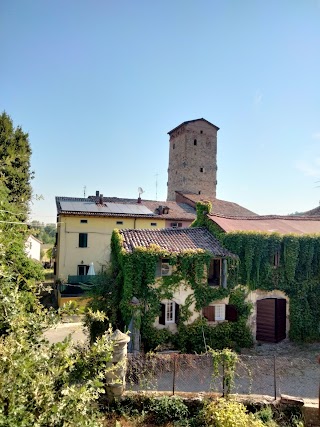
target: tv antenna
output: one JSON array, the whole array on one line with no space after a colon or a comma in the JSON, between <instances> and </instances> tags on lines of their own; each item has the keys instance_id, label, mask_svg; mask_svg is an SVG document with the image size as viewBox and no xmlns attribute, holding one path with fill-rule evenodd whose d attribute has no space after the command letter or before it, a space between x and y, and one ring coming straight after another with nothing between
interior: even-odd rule
<instances>
[{"instance_id":1,"label":"tv antenna","mask_svg":"<svg viewBox=\"0 0 320 427\"><path fill-rule=\"evenodd\" d=\"M84 199L86 196L86 186L84 186L83 189L84 195Z\"/></svg>"},{"instance_id":2,"label":"tv antenna","mask_svg":"<svg viewBox=\"0 0 320 427\"><path fill-rule=\"evenodd\" d=\"M156 201L158 197L158 195L157 197L158 185L158 178L159 174L158 173L155 175L156 179L156 183L155 181L156 189Z\"/></svg>"},{"instance_id":3,"label":"tv antenna","mask_svg":"<svg viewBox=\"0 0 320 427\"><path fill-rule=\"evenodd\" d=\"M140 187L138 187L139 199L142 193L143 195L144 191L141 187Z\"/></svg>"}]
</instances>

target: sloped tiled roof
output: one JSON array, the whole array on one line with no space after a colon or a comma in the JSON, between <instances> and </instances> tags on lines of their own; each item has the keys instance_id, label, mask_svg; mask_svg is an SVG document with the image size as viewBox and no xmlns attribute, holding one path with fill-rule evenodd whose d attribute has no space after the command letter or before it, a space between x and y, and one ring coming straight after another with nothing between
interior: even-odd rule
<instances>
[{"instance_id":1,"label":"sloped tiled roof","mask_svg":"<svg viewBox=\"0 0 320 427\"><path fill-rule=\"evenodd\" d=\"M90 196L87 198L63 197L56 197L57 210L58 214L95 216L130 217L141 217L171 220L193 221L196 217L196 210L188 204L184 203L143 200L139 203L134 199L111 197L103 197L101 205L99 197ZM160 215L155 211L161 205L169 208L169 213Z\"/></svg>"},{"instance_id":2,"label":"sloped tiled roof","mask_svg":"<svg viewBox=\"0 0 320 427\"><path fill-rule=\"evenodd\" d=\"M224 232L241 231L276 232L282 234L291 234L291 233L300 235L307 234L316 234L320 233L320 217L288 216L274 216L270 215L266 216L246 217L228 217L209 214L208 217L212 221L219 225Z\"/></svg>"},{"instance_id":3,"label":"sloped tiled roof","mask_svg":"<svg viewBox=\"0 0 320 427\"><path fill-rule=\"evenodd\" d=\"M187 250L191 250L202 249L210 252L215 256L219 257L234 256L227 249L223 248L219 242L206 228L200 227L196 227L194 228L187 228L173 229L169 228L165 229L123 229L119 231L123 238L123 247L127 252L131 252L138 247L148 247L153 244L157 245L171 253L180 253Z\"/></svg>"},{"instance_id":4,"label":"sloped tiled roof","mask_svg":"<svg viewBox=\"0 0 320 427\"><path fill-rule=\"evenodd\" d=\"M176 191L177 194L182 196L186 201L188 200L195 206L197 202L204 201L210 201L212 205L212 213L221 215L230 216L258 216L257 214L235 203L223 200L209 198L204 195L199 195L191 193L185 193Z\"/></svg>"},{"instance_id":5,"label":"sloped tiled roof","mask_svg":"<svg viewBox=\"0 0 320 427\"><path fill-rule=\"evenodd\" d=\"M184 125L194 122L199 121L204 121L210 125L214 127L218 130L220 128L203 118L198 118L200 119L197 119L186 121L175 127L175 128L168 132L169 135L177 129Z\"/></svg>"}]
</instances>

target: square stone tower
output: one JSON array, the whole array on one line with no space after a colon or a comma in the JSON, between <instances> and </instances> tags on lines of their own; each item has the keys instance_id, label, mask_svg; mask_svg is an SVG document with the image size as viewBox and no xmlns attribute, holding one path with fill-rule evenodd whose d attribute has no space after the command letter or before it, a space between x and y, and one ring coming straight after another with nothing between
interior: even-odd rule
<instances>
[{"instance_id":1,"label":"square stone tower","mask_svg":"<svg viewBox=\"0 0 320 427\"><path fill-rule=\"evenodd\" d=\"M170 137L169 146L168 190L167 201L175 201L175 191L180 191L186 193L200 194L206 196L210 199L216 198L217 170L217 133L220 128L202 118L184 122L172 130L168 132Z\"/></svg>"}]
</instances>

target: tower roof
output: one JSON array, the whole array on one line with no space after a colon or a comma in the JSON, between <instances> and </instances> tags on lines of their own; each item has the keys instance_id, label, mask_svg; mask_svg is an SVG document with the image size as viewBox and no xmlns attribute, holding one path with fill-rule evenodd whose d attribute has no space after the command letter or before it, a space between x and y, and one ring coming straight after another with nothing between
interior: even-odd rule
<instances>
[{"instance_id":1,"label":"tower roof","mask_svg":"<svg viewBox=\"0 0 320 427\"><path fill-rule=\"evenodd\" d=\"M218 127L212 123L203 118L200 118L198 119L186 121L182 123L167 133L170 135L173 132L179 128L184 125L198 121L203 121L207 123L212 126L218 130L219 130L219 127Z\"/></svg>"}]
</instances>

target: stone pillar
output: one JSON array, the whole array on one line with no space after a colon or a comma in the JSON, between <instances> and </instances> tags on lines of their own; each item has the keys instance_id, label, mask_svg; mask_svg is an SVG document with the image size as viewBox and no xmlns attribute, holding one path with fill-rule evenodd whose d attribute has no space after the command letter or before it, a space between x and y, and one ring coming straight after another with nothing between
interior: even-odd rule
<instances>
[{"instance_id":1,"label":"stone pillar","mask_svg":"<svg viewBox=\"0 0 320 427\"><path fill-rule=\"evenodd\" d=\"M112 340L114 344L113 355L112 361L107 366L111 368L115 368L106 372L106 391L108 401L113 401L115 397L120 397L123 393L125 389L125 376L126 372L127 350L127 345L130 340L129 336L123 333L117 329L112 336Z\"/></svg>"}]
</instances>

